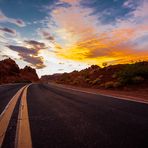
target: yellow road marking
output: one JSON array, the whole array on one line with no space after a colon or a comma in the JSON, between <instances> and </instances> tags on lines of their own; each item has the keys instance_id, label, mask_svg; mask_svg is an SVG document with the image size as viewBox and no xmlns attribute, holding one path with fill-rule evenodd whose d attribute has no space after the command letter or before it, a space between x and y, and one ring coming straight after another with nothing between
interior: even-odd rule
<instances>
[{"instance_id":1,"label":"yellow road marking","mask_svg":"<svg viewBox=\"0 0 148 148\"><path fill-rule=\"evenodd\" d=\"M30 129L29 119L28 114L27 99L27 90L30 85L26 87L23 92L20 105L19 110L18 120L17 125L16 135L15 142L15 148L32 148L32 143Z\"/></svg>"},{"instance_id":2,"label":"yellow road marking","mask_svg":"<svg viewBox=\"0 0 148 148\"><path fill-rule=\"evenodd\" d=\"M18 100L18 99L21 94L21 93L26 86L25 86L21 88L13 97L7 105L2 113L1 112L0 119L0 146L1 148L4 139L7 128L11 117L14 109Z\"/></svg>"}]
</instances>

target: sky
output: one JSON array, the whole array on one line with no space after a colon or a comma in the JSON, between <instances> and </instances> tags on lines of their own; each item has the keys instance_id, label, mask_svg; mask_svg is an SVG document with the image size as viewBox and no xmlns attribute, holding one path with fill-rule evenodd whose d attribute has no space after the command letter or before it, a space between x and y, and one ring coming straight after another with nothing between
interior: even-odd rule
<instances>
[{"instance_id":1,"label":"sky","mask_svg":"<svg viewBox=\"0 0 148 148\"><path fill-rule=\"evenodd\" d=\"M103 63L112 64L126 63L134 61L144 60L148 60L148 0L0 0L0 60L10 57L15 60L18 65L22 68L27 65L35 67L39 76L48 74L68 72L75 70L81 70L93 64L102 65Z\"/></svg>"}]
</instances>

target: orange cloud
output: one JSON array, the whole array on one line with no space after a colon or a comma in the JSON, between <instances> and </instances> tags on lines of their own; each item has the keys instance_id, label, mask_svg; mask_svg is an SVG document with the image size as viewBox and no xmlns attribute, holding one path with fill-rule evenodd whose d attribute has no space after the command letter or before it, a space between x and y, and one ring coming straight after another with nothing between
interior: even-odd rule
<instances>
[{"instance_id":1,"label":"orange cloud","mask_svg":"<svg viewBox=\"0 0 148 148\"><path fill-rule=\"evenodd\" d=\"M90 64L101 64L102 62L117 63L123 63L132 60L147 59L148 55L147 49L139 50L137 44L143 44L139 39L145 35L148 31L148 23L144 22L138 23L134 23L138 20L134 15L130 18L125 20L117 20L115 24L103 24L99 21L98 16L92 15L93 11L91 8L85 8L80 5L79 0L60 0L60 2L73 3L77 3L77 5L73 4L68 7L55 7L51 16L52 20L56 25L57 27L50 25L50 21L49 24L50 30L55 33L56 37L55 38L55 47L56 55L61 58L68 59L76 61L79 61ZM140 13L135 10L136 14ZM135 41L137 42L135 45Z\"/></svg>"}]
</instances>

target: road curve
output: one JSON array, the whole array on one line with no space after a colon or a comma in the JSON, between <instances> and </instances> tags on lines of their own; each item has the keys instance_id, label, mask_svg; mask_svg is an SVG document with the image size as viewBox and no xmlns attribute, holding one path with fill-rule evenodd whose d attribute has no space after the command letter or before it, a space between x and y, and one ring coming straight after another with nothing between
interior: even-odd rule
<instances>
[{"instance_id":1,"label":"road curve","mask_svg":"<svg viewBox=\"0 0 148 148\"><path fill-rule=\"evenodd\" d=\"M120 100L113 97L109 97L100 95L87 93L68 89L57 86L50 84L33 84L26 90L26 102L27 114L28 114L27 118L29 126L29 132L31 136L31 147L36 148L148 148L148 104L141 103L124 100ZM14 147L16 137L18 122L20 101L18 99L18 103L10 121L7 133L3 143L2 147ZM19 99L21 100L23 97L23 92ZM26 138L28 135L27 131ZM0 96L2 95L0 92ZM13 132L9 132L13 130Z\"/></svg>"}]
</instances>

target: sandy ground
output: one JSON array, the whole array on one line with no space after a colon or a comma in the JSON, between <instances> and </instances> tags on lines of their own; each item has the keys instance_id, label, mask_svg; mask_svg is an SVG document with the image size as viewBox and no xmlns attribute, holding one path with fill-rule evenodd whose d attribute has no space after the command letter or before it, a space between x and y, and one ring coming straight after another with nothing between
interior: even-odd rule
<instances>
[{"instance_id":1,"label":"sandy ground","mask_svg":"<svg viewBox=\"0 0 148 148\"><path fill-rule=\"evenodd\" d=\"M56 85L67 88L74 89L82 91L93 92L91 93L96 93L104 95L108 95L121 98L123 99L135 101L139 102L148 103L148 88L143 88L139 89L141 88L135 89L130 89L128 88L123 90L119 90L103 89L99 89L89 88L85 88L74 86L61 84L57 84L53 83Z\"/></svg>"}]
</instances>

